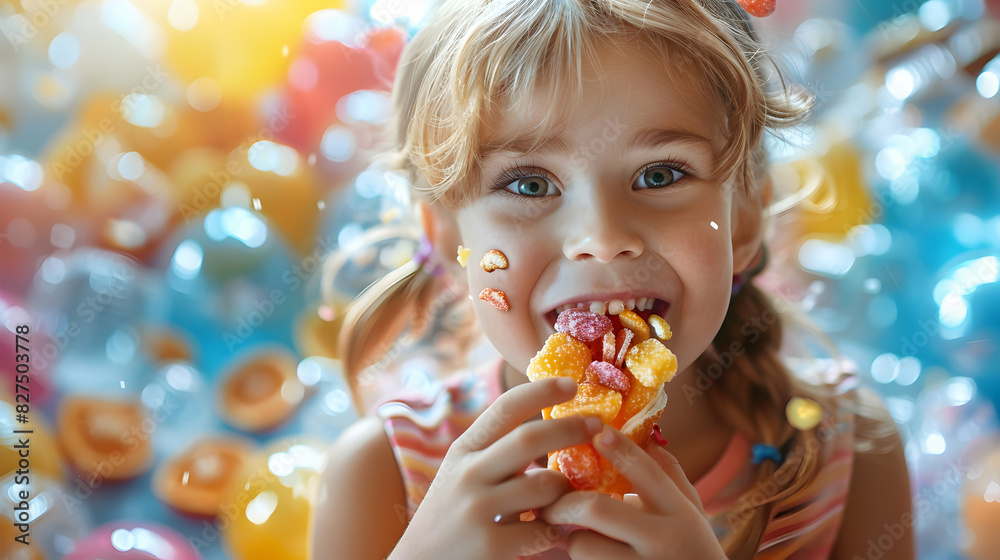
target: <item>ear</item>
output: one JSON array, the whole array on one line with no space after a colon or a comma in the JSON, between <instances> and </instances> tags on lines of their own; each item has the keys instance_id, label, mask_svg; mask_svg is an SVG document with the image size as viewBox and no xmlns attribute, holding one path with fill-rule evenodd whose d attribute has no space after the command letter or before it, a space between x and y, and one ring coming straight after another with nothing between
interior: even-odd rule
<instances>
[{"instance_id":1,"label":"ear","mask_svg":"<svg viewBox=\"0 0 1000 560\"><path fill-rule=\"evenodd\" d=\"M732 231L733 265L734 274L748 269L763 240L765 229L764 213L770 204L773 192L770 175L766 173L761 179L755 194L753 189L741 188L734 189L732 204Z\"/></svg>"},{"instance_id":2,"label":"ear","mask_svg":"<svg viewBox=\"0 0 1000 560\"><path fill-rule=\"evenodd\" d=\"M419 221L433 248L433 258L453 279L462 284L466 284L466 276L461 266L457 261L457 248L461 242L461 238L455 215L440 204L419 200L416 207Z\"/></svg>"}]
</instances>

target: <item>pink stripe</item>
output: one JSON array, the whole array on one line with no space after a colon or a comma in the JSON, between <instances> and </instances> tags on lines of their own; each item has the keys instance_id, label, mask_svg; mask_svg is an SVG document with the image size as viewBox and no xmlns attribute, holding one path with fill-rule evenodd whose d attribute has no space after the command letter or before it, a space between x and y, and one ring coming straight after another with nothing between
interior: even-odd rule
<instances>
[{"instance_id":1,"label":"pink stripe","mask_svg":"<svg viewBox=\"0 0 1000 560\"><path fill-rule=\"evenodd\" d=\"M746 438L738 430L734 430L732 438L720 457L713 467L693 484L704 505L716 497L741 471L750 452L750 445Z\"/></svg>"},{"instance_id":2,"label":"pink stripe","mask_svg":"<svg viewBox=\"0 0 1000 560\"><path fill-rule=\"evenodd\" d=\"M809 532L815 527L821 524L833 516L843 512L846 500L842 500L838 504L825 514L808 525L797 530L765 542L758 548L758 552ZM830 539L834 535L827 535Z\"/></svg>"}]
</instances>

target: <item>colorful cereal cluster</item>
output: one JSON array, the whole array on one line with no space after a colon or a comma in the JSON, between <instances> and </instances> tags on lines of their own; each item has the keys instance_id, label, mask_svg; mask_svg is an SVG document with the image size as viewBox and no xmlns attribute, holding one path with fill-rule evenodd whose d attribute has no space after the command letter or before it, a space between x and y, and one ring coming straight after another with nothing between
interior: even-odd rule
<instances>
[{"instance_id":1,"label":"colorful cereal cluster","mask_svg":"<svg viewBox=\"0 0 1000 560\"><path fill-rule=\"evenodd\" d=\"M527 374L530 381L556 376L573 377L578 383L577 394L571 400L543 410L543 418L560 418L574 415L597 416L605 423L619 429L641 412L645 433L663 408L651 411L648 406L663 390L663 384L674 377L677 367L676 356L661 343L662 334L669 338L669 326L665 322L649 325L637 314L628 310L618 315L621 327L615 334L614 324L609 317L580 308L564 310L557 318L555 334L551 335L529 364ZM577 489L614 493L626 492L629 484L589 443L550 453L549 467L562 471ZM628 434L639 444L648 440L648 434L637 432Z\"/></svg>"}]
</instances>

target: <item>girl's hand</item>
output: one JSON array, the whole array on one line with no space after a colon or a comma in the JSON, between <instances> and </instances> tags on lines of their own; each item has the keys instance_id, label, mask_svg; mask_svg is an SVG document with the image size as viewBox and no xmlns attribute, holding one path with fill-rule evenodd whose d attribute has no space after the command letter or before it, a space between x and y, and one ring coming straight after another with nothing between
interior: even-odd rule
<instances>
[{"instance_id":1,"label":"girl's hand","mask_svg":"<svg viewBox=\"0 0 1000 560\"><path fill-rule=\"evenodd\" d=\"M573 488L563 474L547 468L524 471L533 460L552 451L587 442L602 428L599 418L572 417L523 423L545 407L568 401L575 395L576 383L570 378L551 378L518 385L500 396L450 447L425 497L389 559L432 558L436 560L485 559L509 560L520 555L526 556L553 548L559 544L559 530L540 520L520 521L519 513L548 505Z\"/></svg>"},{"instance_id":2,"label":"girl's hand","mask_svg":"<svg viewBox=\"0 0 1000 560\"><path fill-rule=\"evenodd\" d=\"M571 524L584 527L569 534L567 553L573 560L651 560L690 559L725 560L726 556L714 533L706 516L699 496L673 455L652 442L645 451L617 430L609 426L594 438L593 445L605 457L630 481L636 496L627 493L623 502L597 492L577 491L568 493L541 512L541 519L553 524Z\"/></svg>"}]
</instances>

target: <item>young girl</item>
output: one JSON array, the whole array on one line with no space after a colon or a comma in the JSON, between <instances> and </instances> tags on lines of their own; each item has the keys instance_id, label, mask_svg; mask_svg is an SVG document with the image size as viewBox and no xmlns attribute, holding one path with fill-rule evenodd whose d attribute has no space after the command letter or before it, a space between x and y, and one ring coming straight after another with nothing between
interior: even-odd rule
<instances>
[{"instance_id":1,"label":"young girl","mask_svg":"<svg viewBox=\"0 0 1000 560\"><path fill-rule=\"evenodd\" d=\"M413 183L426 241L415 259L366 290L352 306L341 331L342 359L356 397L367 382L361 370L379 359L407 325L423 324L437 294L458 288L469 294L479 325L504 360L448 379L436 394L386 397L340 437L329 452L311 528L313 557L357 560L565 558L580 559L913 559L912 518L906 465L894 423L871 392L853 389L857 379L842 367L823 369L814 384L790 373L780 355L782 325L776 304L750 281L768 262L763 242L771 194L762 144L763 132L801 123L810 100L800 93L770 86L760 43L744 10L733 0L444 0L403 52L393 92L395 135L389 162ZM557 311L567 305L614 315L625 307L664 316L675 334L667 344L678 358L678 375L665 387L670 401L657 423L670 446L638 447L616 430L580 416L536 422L540 409L571 399L575 382L552 378L527 384L526 366L553 330ZM631 483L634 494L615 496L574 490L562 473L545 468L547 452L590 441ZM493 248L505 254L507 267L487 272L478 259Z\"/></svg>"}]
</instances>

